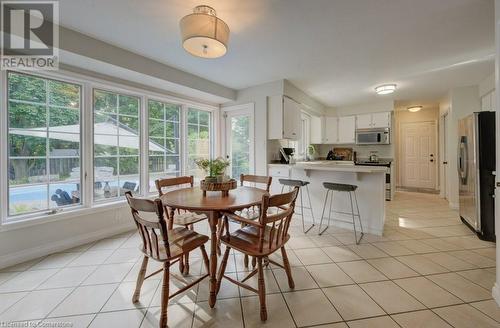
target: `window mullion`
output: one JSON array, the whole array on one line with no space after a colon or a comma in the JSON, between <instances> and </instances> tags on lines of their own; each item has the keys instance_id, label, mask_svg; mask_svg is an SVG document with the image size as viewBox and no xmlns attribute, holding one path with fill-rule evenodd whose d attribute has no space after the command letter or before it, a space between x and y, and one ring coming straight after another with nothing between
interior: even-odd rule
<instances>
[{"instance_id":1,"label":"window mullion","mask_svg":"<svg viewBox=\"0 0 500 328\"><path fill-rule=\"evenodd\" d=\"M140 137L139 162L139 171L140 190L143 195L149 195L149 160L148 156L149 152L149 117L148 100L146 96L141 97L139 112L139 133Z\"/></svg>"}]
</instances>

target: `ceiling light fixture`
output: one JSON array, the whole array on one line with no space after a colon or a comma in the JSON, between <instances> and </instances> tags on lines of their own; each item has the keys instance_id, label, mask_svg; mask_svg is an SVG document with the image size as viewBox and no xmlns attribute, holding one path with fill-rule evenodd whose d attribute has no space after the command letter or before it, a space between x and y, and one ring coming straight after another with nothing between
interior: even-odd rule
<instances>
[{"instance_id":1,"label":"ceiling light fixture","mask_svg":"<svg viewBox=\"0 0 500 328\"><path fill-rule=\"evenodd\" d=\"M201 5L193 8L193 13L183 17L180 21L180 27L183 45L184 49L191 54L198 57L207 58L217 58L223 56L227 51L227 47L229 36L229 28L227 24L216 16L216 11L211 6Z\"/></svg>"},{"instance_id":2,"label":"ceiling light fixture","mask_svg":"<svg viewBox=\"0 0 500 328\"><path fill-rule=\"evenodd\" d=\"M412 107L408 107L407 110L411 112L416 112L420 111L423 107L424 106L410 106Z\"/></svg>"},{"instance_id":3,"label":"ceiling light fixture","mask_svg":"<svg viewBox=\"0 0 500 328\"><path fill-rule=\"evenodd\" d=\"M384 84L386 85L381 85L376 87L375 90L377 94L382 95L393 93L396 89L396 84Z\"/></svg>"}]
</instances>

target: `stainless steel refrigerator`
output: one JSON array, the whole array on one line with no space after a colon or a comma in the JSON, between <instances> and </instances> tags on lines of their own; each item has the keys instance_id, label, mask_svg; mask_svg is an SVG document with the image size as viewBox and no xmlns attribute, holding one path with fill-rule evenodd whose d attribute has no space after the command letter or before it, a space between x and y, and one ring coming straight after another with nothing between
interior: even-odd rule
<instances>
[{"instance_id":1,"label":"stainless steel refrigerator","mask_svg":"<svg viewBox=\"0 0 500 328\"><path fill-rule=\"evenodd\" d=\"M458 156L457 160L459 184L459 211L462 221L472 229L481 239L495 241L494 218L495 164L495 112L479 112L468 116L460 120L458 124Z\"/></svg>"}]
</instances>

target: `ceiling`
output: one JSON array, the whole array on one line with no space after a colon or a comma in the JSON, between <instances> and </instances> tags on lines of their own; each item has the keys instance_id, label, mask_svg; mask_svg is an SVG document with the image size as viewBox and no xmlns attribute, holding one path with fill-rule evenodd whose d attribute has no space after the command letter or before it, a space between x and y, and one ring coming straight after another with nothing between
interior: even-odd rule
<instances>
[{"instance_id":1,"label":"ceiling","mask_svg":"<svg viewBox=\"0 0 500 328\"><path fill-rule=\"evenodd\" d=\"M372 90L376 85L384 83L398 83L397 93L383 98L398 100L430 100L439 98L452 87L476 84L494 71L494 4L493 0L289 0L254 0L250 1L216 0L195 1L191 0L62 0L60 4L61 25L231 88L239 89L285 78L327 106L334 107L381 100ZM222 58L209 60L194 57L182 50L179 29L179 19L192 11L193 6L206 3L216 9L219 17L226 21L231 30L228 53Z\"/></svg>"}]
</instances>

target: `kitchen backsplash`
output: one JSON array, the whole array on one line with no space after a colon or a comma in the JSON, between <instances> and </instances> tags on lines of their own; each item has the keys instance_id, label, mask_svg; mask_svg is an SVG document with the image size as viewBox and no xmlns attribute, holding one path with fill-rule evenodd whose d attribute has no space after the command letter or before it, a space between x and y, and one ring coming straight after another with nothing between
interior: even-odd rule
<instances>
[{"instance_id":1,"label":"kitchen backsplash","mask_svg":"<svg viewBox=\"0 0 500 328\"><path fill-rule=\"evenodd\" d=\"M356 152L357 158L368 158L372 151L376 151L379 158L394 158L394 154L392 145L354 145L356 144L350 145L332 145L323 144L319 145L316 145L316 148L319 153L319 157L325 157L331 149L340 147L345 148L352 148Z\"/></svg>"}]
</instances>

